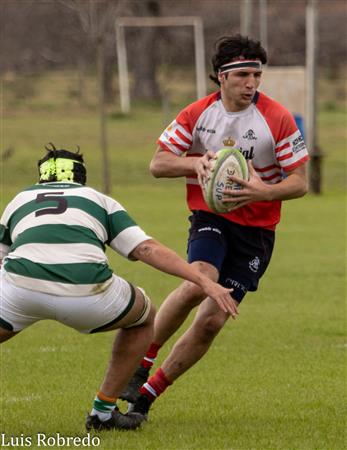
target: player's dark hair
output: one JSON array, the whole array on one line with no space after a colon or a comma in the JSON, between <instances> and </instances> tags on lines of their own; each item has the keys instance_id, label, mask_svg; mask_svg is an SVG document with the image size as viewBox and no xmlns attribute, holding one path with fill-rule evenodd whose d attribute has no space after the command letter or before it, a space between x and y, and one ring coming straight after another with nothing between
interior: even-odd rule
<instances>
[{"instance_id":1,"label":"player's dark hair","mask_svg":"<svg viewBox=\"0 0 347 450\"><path fill-rule=\"evenodd\" d=\"M265 50L261 45L260 41L255 41L246 36L237 34L230 36L224 36L218 39L215 43L215 53L212 58L212 63L214 74L209 76L211 80L220 85L217 75L219 70L222 65L229 63L235 58L242 57L245 59L259 59L265 65L267 61L267 54Z\"/></svg>"},{"instance_id":2,"label":"player's dark hair","mask_svg":"<svg viewBox=\"0 0 347 450\"><path fill-rule=\"evenodd\" d=\"M71 175L69 175L68 181L75 182L84 185L86 184L86 169L84 163L83 155L79 153L80 149L77 145L77 152L72 152L68 150L62 149L57 149L52 142L45 146L45 148L47 151L46 155L38 161L39 178L39 183L61 181L61 180L57 178L57 171L50 171L43 176L41 169L42 164L51 159L55 160L60 159L73 160L72 168L70 169Z\"/></svg>"}]
</instances>

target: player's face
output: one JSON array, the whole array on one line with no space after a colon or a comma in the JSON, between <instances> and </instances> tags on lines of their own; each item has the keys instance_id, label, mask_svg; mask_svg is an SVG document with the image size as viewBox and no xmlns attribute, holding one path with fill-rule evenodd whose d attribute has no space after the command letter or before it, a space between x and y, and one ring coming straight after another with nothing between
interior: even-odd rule
<instances>
[{"instance_id":1,"label":"player's face","mask_svg":"<svg viewBox=\"0 0 347 450\"><path fill-rule=\"evenodd\" d=\"M260 83L262 71L254 68L244 68L246 69L232 71L219 75L219 80L221 85L222 99L223 103L227 110L232 111L239 111L248 107L251 103L254 95Z\"/></svg>"}]
</instances>

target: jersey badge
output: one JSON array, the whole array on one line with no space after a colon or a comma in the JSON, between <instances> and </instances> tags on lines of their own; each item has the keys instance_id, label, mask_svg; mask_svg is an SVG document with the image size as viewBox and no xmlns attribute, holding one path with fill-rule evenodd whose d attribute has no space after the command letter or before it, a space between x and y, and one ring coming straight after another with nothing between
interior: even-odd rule
<instances>
[{"instance_id":1,"label":"jersey badge","mask_svg":"<svg viewBox=\"0 0 347 450\"><path fill-rule=\"evenodd\" d=\"M254 131L251 129L250 129L242 136L244 139L251 140L257 140L257 138Z\"/></svg>"}]
</instances>

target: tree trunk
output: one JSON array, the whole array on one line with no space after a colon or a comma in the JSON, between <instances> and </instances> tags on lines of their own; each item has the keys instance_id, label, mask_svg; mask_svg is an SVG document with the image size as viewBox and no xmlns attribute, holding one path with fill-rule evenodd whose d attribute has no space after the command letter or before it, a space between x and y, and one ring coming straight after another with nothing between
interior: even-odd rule
<instances>
[{"instance_id":1,"label":"tree trunk","mask_svg":"<svg viewBox=\"0 0 347 450\"><path fill-rule=\"evenodd\" d=\"M137 46L133 64L130 65L133 67L133 77L134 81L133 92L133 98L139 100L160 100L160 92L156 78L156 73L158 58L157 51L156 51L158 44L158 29L155 27L138 27L136 34ZM150 0L137 5L137 10L135 15L146 16L160 16L160 8L158 0Z\"/></svg>"},{"instance_id":2,"label":"tree trunk","mask_svg":"<svg viewBox=\"0 0 347 450\"><path fill-rule=\"evenodd\" d=\"M102 169L103 191L105 194L109 194L111 189L111 184L109 170L109 161L107 143L107 133L106 124L107 120L105 100L104 81L104 41L103 37L99 37L96 42L97 58L97 73L98 81L99 103L100 136L100 147L102 159Z\"/></svg>"}]
</instances>

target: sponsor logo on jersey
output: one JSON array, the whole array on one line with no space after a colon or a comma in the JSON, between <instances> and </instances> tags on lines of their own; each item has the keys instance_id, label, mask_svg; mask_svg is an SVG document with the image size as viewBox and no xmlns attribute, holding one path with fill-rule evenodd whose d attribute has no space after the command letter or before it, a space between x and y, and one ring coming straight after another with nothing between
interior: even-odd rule
<instances>
[{"instance_id":1,"label":"sponsor logo on jersey","mask_svg":"<svg viewBox=\"0 0 347 450\"><path fill-rule=\"evenodd\" d=\"M257 138L254 131L251 129L250 129L242 136L244 139L251 140L257 140Z\"/></svg>"},{"instance_id":2,"label":"sponsor logo on jersey","mask_svg":"<svg viewBox=\"0 0 347 450\"><path fill-rule=\"evenodd\" d=\"M213 134L217 133L215 129L206 128L202 126L200 126L196 128L196 131L199 132L205 132Z\"/></svg>"},{"instance_id":3,"label":"sponsor logo on jersey","mask_svg":"<svg viewBox=\"0 0 347 450\"><path fill-rule=\"evenodd\" d=\"M198 232L211 231L215 232L219 234L221 234L221 232L218 228L206 227L202 227L204 228L200 228L199 227Z\"/></svg>"},{"instance_id":4,"label":"sponsor logo on jersey","mask_svg":"<svg viewBox=\"0 0 347 450\"><path fill-rule=\"evenodd\" d=\"M231 137L227 137L229 138L223 140L223 144L226 146L234 147L232 146L234 146L236 141L230 136Z\"/></svg>"},{"instance_id":5,"label":"sponsor logo on jersey","mask_svg":"<svg viewBox=\"0 0 347 450\"><path fill-rule=\"evenodd\" d=\"M260 264L260 260L258 256L257 255L254 259L249 262L249 269L254 272L257 272L259 270Z\"/></svg>"},{"instance_id":6,"label":"sponsor logo on jersey","mask_svg":"<svg viewBox=\"0 0 347 450\"><path fill-rule=\"evenodd\" d=\"M238 148L245 158L245 159L250 160L252 160L254 157L254 146L251 146L249 150L245 150L241 147L238 147Z\"/></svg>"},{"instance_id":7,"label":"sponsor logo on jersey","mask_svg":"<svg viewBox=\"0 0 347 450\"><path fill-rule=\"evenodd\" d=\"M247 292L247 290L246 286L239 282L235 280L230 278L226 278L225 283L228 286L230 286L238 289L245 293Z\"/></svg>"}]
</instances>

